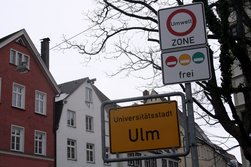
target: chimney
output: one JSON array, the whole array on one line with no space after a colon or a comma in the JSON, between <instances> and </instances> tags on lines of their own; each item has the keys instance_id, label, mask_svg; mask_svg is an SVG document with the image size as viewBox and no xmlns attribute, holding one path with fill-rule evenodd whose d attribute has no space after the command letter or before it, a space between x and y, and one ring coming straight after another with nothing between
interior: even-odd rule
<instances>
[{"instance_id":1,"label":"chimney","mask_svg":"<svg viewBox=\"0 0 251 167\"><path fill-rule=\"evenodd\" d=\"M48 69L49 69L49 43L50 39L48 38L43 38L45 39L41 39L41 57L45 64Z\"/></svg>"},{"instance_id":2,"label":"chimney","mask_svg":"<svg viewBox=\"0 0 251 167\"><path fill-rule=\"evenodd\" d=\"M149 95L149 91L148 90L144 90L143 92L143 96L148 96Z\"/></svg>"},{"instance_id":3,"label":"chimney","mask_svg":"<svg viewBox=\"0 0 251 167\"><path fill-rule=\"evenodd\" d=\"M149 91L148 90L144 90L143 92L143 96L148 96L149 95ZM144 100L142 101L145 105L147 101L147 99L144 99Z\"/></svg>"}]
</instances>

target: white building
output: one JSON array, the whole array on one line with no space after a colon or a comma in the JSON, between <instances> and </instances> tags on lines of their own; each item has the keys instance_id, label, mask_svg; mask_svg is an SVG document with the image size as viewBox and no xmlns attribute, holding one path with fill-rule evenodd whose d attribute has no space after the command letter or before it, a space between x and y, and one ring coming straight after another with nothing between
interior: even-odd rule
<instances>
[{"instance_id":1,"label":"white building","mask_svg":"<svg viewBox=\"0 0 251 167\"><path fill-rule=\"evenodd\" d=\"M114 166L117 164L105 164L102 159L101 140L101 129L100 112L100 108L102 101L107 100L107 97L93 85L95 80L91 80L88 78L81 79L69 82L59 85L62 91L62 94L56 98L57 116L56 114L57 130L57 167L90 167Z\"/></svg>"}]
</instances>

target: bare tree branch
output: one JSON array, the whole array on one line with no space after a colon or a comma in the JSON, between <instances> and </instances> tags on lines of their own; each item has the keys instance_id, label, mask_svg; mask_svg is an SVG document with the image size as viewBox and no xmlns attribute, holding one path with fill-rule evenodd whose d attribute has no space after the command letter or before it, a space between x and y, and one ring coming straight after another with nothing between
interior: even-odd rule
<instances>
[{"instance_id":1,"label":"bare tree branch","mask_svg":"<svg viewBox=\"0 0 251 167\"><path fill-rule=\"evenodd\" d=\"M120 9L107 1L108 0L104 0L105 3L109 6L110 6L116 10L122 13L127 16L132 17L138 18L139 19L152 21L156 23L157 25L158 21L157 20L152 18L152 17L145 16L144 18L144 16L136 15L132 13L128 13L121 9ZM144 4L144 6L148 6L147 4L142 2L143 3L138 2L138 4L142 4L140 5ZM135 4L135 1L131 1L134 2ZM151 10L153 9L152 7ZM156 15L156 12L155 13Z\"/></svg>"}]
</instances>

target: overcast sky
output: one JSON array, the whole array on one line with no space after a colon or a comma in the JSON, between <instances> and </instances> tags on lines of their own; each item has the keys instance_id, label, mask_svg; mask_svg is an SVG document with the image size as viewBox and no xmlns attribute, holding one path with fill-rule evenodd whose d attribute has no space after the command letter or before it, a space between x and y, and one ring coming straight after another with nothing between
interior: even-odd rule
<instances>
[{"instance_id":1,"label":"overcast sky","mask_svg":"<svg viewBox=\"0 0 251 167\"><path fill-rule=\"evenodd\" d=\"M96 7L94 0L76 0L72 1L68 0L6 0L8 1L0 0L1 3L0 8L0 18L1 22L0 33L0 38L24 28L37 48L40 53L40 39L50 37L50 49L50 70L57 83L61 83L85 77L94 78L98 80L94 83L101 91L111 99L117 99L141 96L144 89L139 86L144 85L144 81L131 77L126 77L122 75L112 78L108 77L105 73L110 73L117 69L116 62L115 64L108 61L100 61L98 60L93 63L88 65L84 64L84 57L75 50L60 50L59 47L55 47L63 41L63 36L70 38L86 30L89 26L89 25L84 14ZM236 156L240 162L239 151L236 149L230 152ZM233 141L230 145L234 145Z\"/></svg>"},{"instance_id":2,"label":"overcast sky","mask_svg":"<svg viewBox=\"0 0 251 167\"><path fill-rule=\"evenodd\" d=\"M57 83L61 83L85 77L96 78L97 80L95 84L97 87L111 99L125 98L135 96L142 96L141 90L138 89L142 82L143 81L135 83L135 78L131 79L122 75L114 78L110 78L106 74L116 70L116 66L112 66L113 63L98 60L93 63L87 65L83 63L85 58L75 50L60 50L59 47L55 47L63 41L63 37L70 38L81 32L85 31L88 28L89 24L84 14L96 7L94 0L76 0L72 1L66 0L9 0L4 2L0 7L1 26L0 31L0 37L10 34L24 28L37 48L40 53L40 39L48 37L50 38L50 48L54 48L50 50L50 70Z\"/></svg>"}]
</instances>

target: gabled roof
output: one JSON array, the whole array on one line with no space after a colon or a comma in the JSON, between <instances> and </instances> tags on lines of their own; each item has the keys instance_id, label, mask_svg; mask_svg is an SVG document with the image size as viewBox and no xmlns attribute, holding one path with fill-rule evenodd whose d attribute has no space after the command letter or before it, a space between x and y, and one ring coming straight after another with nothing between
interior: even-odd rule
<instances>
[{"instance_id":1,"label":"gabled roof","mask_svg":"<svg viewBox=\"0 0 251 167\"><path fill-rule=\"evenodd\" d=\"M75 80L60 84L59 85L60 90L61 88L62 93L66 93L66 94L70 95L81 85L86 81L89 79L87 78L83 78L81 79Z\"/></svg>"},{"instance_id":2,"label":"gabled roof","mask_svg":"<svg viewBox=\"0 0 251 167\"><path fill-rule=\"evenodd\" d=\"M47 78L47 79L54 89L57 94L58 92L59 94L60 90L58 87L56 82L43 61L40 55L32 41L27 33L25 29L22 29L18 31L8 35L0 39L0 48L4 47L5 46L11 42L17 40L19 38L23 38L26 43L27 47L32 51L35 59L38 63L40 67L42 72L44 73Z\"/></svg>"},{"instance_id":3,"label":"gabled roof","mask_svg":"<svg viewBox=\"0 0 251 167\"><path fill-rule=\"evenodd\" d=\"M105 95L94 85L92 85L93 88L101 102L103 102L107 100L109 100L109 98Z\"/></svg>"},{"instance_id":4,"label":"gabled roof","mask_svg":"<svg viewBox=\"0 0 251 167\"><path fill-rule=\"evenodd\" d=\"M12 36L13 36L23 30L18 30L20 31L15 32L4 37L0 39L0 44ZM8 42L7 41L7 43L8 43ZM0 46L0 48L1 48L1 47Z\"/></svg>"},{"instance_id":5,"label":"gabled roof","mask_svg":"<svg viewBox=\"0 0 251 167\"><path fill-rule=\"evenodd\" d=\"M60 84L59 83L59 88L60 88L62 92L61 93L58 97L57 96L55 100L56 102L56 119L55 117L56 121L55 128L58 129L59 122L61 117L63 105L64 105L63 100L70 96L73 93L85 82L87 82L91 80L87 77L85 78L84 78L67 82ZM96 86L91 83L91 85L96 94L101 102L102 102L109 99L96 87Z\"/></svg>"},{"instance_id":6,"label":"gabled roof","mask_svg":"<svg viewBox=\"0 0 251 167\"><path fill-rule=\"evenodd\" d=\"M68 82L60 84L59 87L61 89L62 93L70 95L80 86L85 82L88 82L86 81L90 80L87 76L86 78L82 78L82 79L75 80ZM91 84L92 87L98 97L101 102L108 100L110 99L102 93L95 85ZM64 99L66 97L65 95Z\"/></svg>"}]
</instances>

